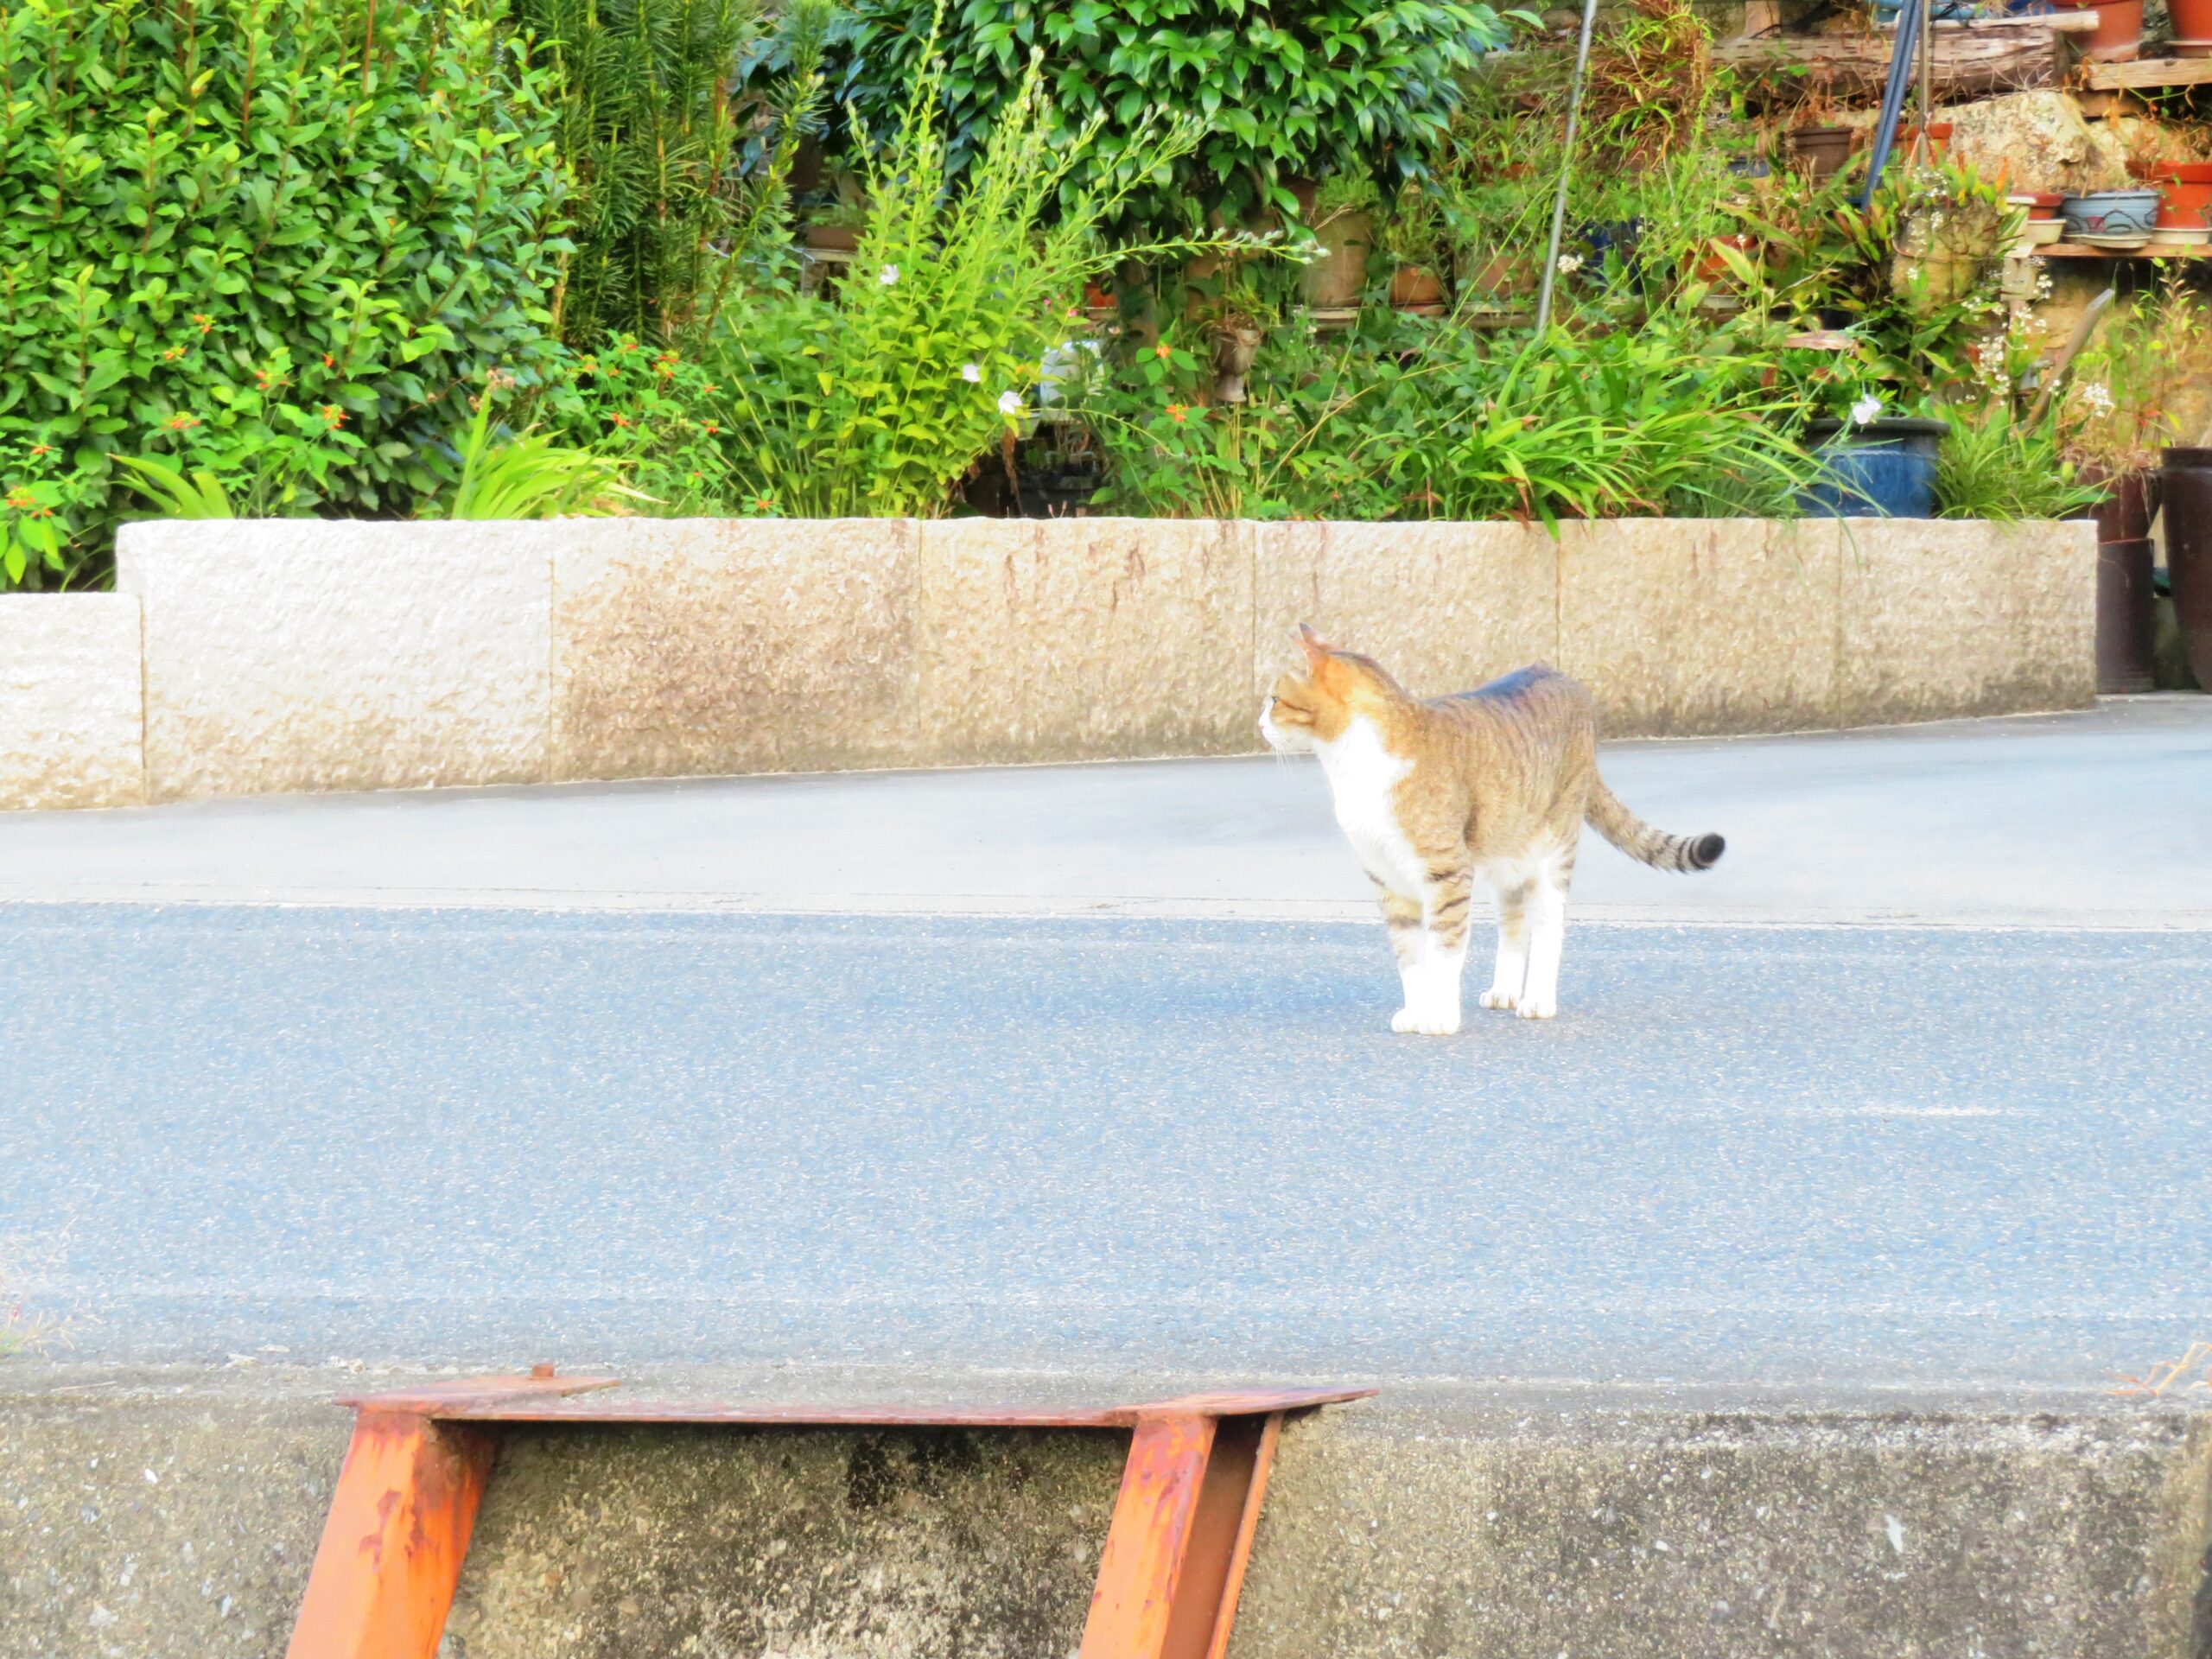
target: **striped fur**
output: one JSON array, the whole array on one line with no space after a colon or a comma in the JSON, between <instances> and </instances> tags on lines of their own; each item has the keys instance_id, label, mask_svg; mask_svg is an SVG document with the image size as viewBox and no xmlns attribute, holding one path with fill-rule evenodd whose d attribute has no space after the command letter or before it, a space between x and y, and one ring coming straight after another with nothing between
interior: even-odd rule
<instances>
[{"instance_id":1,"label":"striped fur","mask_svg":"<svg viewBox=\"0 0 2212 1659\"><path fill-rule=\"evenodd\" d=\"M1460 1024L1460 980L1468 949L1473 888L1485 885L1497 900L1498 948L1491 984L1479 1003L1541 1020L1554 1014L1566 899L1585 819L1620 851L1658 868L1687 872L1711 868L1725 849L1719 835L1671 836L1648 825L1618 800L1596 772L1594 708L1580 683L1541 664L1522 669L1475 690L1423 700L1410 696L1373 659L1328 646L1301 627L1306 673L1281 676L1261 714L1262 733L1278 751L1316 753L1328 779L1338 822L1376 888L1400 969L1405 1001L1392 1022L1395 1031L1450 1035Z\"/></svg>"}]
</instances>

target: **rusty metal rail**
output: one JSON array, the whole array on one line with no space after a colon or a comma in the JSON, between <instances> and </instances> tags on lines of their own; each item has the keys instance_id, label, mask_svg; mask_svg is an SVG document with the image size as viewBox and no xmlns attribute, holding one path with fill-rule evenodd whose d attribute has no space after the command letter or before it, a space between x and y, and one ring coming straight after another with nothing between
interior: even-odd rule
<instances>
[{"instance_id":1,"label":"rusty metal rail","mask_svg":"<svg viewBox=\"0 0 2212 1659\"><path fill-rule=\"evenodd\" d=\"M1250 1389L1085 1409L1010 1408L849 1408L619 1401L604 1397L618 1378L559 1376L543 1365L526 1376L483 1377L340 1399L358 1415L289 1647L288 1659L435 1659L503 1424L1131 1430L1131 1442L1094 1591L1078 1659L1224 1659L1279 1433L1286 1414L1371 1395L1373 1389Z\"/></svg>"}]
</instances>

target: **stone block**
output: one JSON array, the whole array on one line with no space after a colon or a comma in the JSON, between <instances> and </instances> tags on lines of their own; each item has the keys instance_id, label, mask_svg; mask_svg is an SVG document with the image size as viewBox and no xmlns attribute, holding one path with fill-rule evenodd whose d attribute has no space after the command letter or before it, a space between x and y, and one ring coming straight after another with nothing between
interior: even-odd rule
<instances>
[{"instance_id":1,"label":"stone block","mask_svg":"<svg viewBox=\"0 0 2212 1659\"><path fill-rule=\"evenodd\" d=\"M1838 709L1843 724L1866 725L2089 706L2094 698L2094 525L2087 523L2000 524L1978 521L1849 520L1842 524Z\"/></svg>"},{"instance_id":2,"label":"stone block","mask_svg":"<svg viewBox=\"0 0 2212 1659\"><path fill-rule=\"evenodd\" d=\"M1249 752L1259 746L1250 693L1255 526L1248 523L1070 518L935 521L922 526L919 718L937 762L1025 762Z\"/></svg>"},{"instance_id":3,"label":"stone block","mask_svg":"<svg viewBox=\"0 0 2212 1659\"><path fill-rule=\"evenodd\" d=\"M126 526L118 543L118 588L143 603L148 790L155 801L280 791L351 790L542 781L549 776L551 548L570 531L560 524L269 521L147 523Z\"/></svg>"},{"instance_id":4,"label":"stone block","mask_svg":"<svg viewBox=\"0 0 2212 1659\"><path fill-rule=\"evenodd\" d=\"M1738 734L1818 728L1835 725L1838 582L1837 521L1625 519L1564 525L1559 563L1560 666L1591 688L1606 736Z\"/></svg>"},{"instance_id":5,"label":"stone block","mask_svg":"<svg viewBox=\"0 0 2212 1659\"><path fill-rule=\"evenodd\" d=\"M1309 623L1328 642L1374 657L1416 696L1434 696L1470 689L1533 661L1557 661L1558 546L1540 526L1494 523L1358 524L1326 522L1271 524L1260 527L1252 716L1277 675L1300 660L1292 637L1298 623Z\"/></svg>"},{"instance_id":6,"label":"stone block","mask_svg":"<svg viewBox=\"0 0 2212 1659\"><path fill-rule=\"evenodd\" d=\"M129 595L88 594L0 595L0 810L136 805L144 801L139 602Z\"/></svg>"},{"instance_id":7,"label":"stone block","mask_svg":"<svg viewBox=\"0 0 2212 1659\"><path fill-rule=\"evenodd\" d=\"M576 521L565 525L554 557L554 695L556 775L568 779L831 769L898 764L925 759L929 751L915 722L917 526L909 520L630 520Z\"/></svg>"}]
</instances>

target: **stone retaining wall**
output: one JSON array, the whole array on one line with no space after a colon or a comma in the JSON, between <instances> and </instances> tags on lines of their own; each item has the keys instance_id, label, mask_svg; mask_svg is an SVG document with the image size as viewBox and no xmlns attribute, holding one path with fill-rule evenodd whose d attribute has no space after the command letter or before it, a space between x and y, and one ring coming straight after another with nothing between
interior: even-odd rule
<instances>
[{"instance_id":1,"label":"stone retaining wall","mask_svg":"<svg viewBox=\"0 0 2212 1659\"><path fill-rule=\"evenodd\" d=\"M1230 753L1255 749L1257 698L1288 658L1297 621L1377 657L1423 694L1465 688L1530 660L1550 660L1592 685L1609 735L1745 734L2086 706L2094 697L2094 529L2088 525L1887 521L1629 520L1565 525L1560 538L1516 524L1250 524L1097 518L1047 521L563 521L547 524L153 523L123 532L117 594L0 601L0 806L102 804L256 792Z\"/></svg>"},{"instance_id":2,"label":"stone retaining wall","mask_svg":"<svg viewBox=\"0 0 2212 1659\"><path fill-rule=\"evenodd\" d=\"M2212 1415L2177 1401L1937 1408L1896 1398L1847 1410L1632 1403L1590 1389L1568 1401L1503 1389L1429 1395L1387 1388L1382 1399L1291 1423L1268 1491L1229 1659L1907 1659L1979 1655L2062 1659L2204 1659L2212 1631ZM507 1433L440 1652L454 1659L632 1659L681 1653L912 1659L1036 1659L1076 1649L1127 1442L1114 1434L560 1429ZM343 1452L349 1417L326 1402L360 1379L307 1373L273 1384L237 1368L50 1382L0 1374L0 1653L65 1659L283 1655Z\"/></svg>"}]
</instances>

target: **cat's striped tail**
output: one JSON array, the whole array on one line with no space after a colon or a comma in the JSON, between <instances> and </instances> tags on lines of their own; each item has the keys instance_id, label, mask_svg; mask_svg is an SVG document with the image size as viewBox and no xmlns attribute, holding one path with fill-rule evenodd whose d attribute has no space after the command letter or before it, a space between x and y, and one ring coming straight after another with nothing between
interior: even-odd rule
<instances>
[{"instance_id":1,"label":"cat's striped tail","mask_svg":"<svg viewBox=\"0 0 2212 1659\"><path fill-rule=\"evenodd\" d=\"M1712 833L1695 836L1671 835L1655 829L1628 809L1600 779L1595 779L1586 811L1586 821L1609 842L1628 855L1656 868L1688 873L1709 868L1719 860L1726 845L1723 836Z\"/></svg>"}]
</instances>

